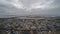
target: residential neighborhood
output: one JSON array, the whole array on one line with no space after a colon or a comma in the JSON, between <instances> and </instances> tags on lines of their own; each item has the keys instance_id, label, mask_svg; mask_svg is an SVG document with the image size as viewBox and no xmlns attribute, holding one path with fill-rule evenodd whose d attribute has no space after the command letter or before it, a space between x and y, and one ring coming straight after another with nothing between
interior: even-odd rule
<instances>
[{"instance_id":1,"label":"residential neighborhood","mask_svg":"<svg viewBox=\"0 0 60 34\"><path fill-rule=\"evenodd\" d=\"M60 34L60 18L56 17L42 17L38 18L34 17L22 17L24 18L20 17L13 17L9 18L0 18L0 34Z\"/></svg>"}]
</instances>

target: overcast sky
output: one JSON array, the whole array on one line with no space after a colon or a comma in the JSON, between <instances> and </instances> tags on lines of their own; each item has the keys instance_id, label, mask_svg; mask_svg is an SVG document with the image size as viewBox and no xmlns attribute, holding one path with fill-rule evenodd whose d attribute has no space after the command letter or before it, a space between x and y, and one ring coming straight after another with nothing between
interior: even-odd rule
<instances>
[{"instance_id":1,"label":"overcast sky","mask_svg":"<svg viewBox=\"0 0 60 34\"><path fill-rule=\"evenodd\" d=\"M56 15L60 16L60 0L0 0L0 15L20 15L18 16L23 15L53 15L58 16Z\"/></svg>"}]
</instances>

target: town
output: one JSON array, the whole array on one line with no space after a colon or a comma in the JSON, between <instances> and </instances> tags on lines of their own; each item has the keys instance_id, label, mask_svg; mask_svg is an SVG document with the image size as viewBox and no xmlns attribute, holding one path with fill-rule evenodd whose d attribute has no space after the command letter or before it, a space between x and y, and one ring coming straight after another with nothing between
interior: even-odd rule
<instances>
[{"instance_id":1,"label":"town","mask_svg":"<svg viewBox=\"0 0 60 34\"><path fill-rule=\"evenodd\" d=\"M10 18L0 18L0 34L60 34L60 17L12 17Z\"/></svg>"}]
</instances>

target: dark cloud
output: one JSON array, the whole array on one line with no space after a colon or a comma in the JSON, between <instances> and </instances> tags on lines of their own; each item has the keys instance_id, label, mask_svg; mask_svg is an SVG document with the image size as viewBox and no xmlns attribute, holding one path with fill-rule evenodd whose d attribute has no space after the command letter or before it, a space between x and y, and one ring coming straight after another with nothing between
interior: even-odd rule
<instances>
[{"instance_id":1,"label":"dark cloud","mask_svg":"<svg viewBox=\"0 0 60 34\"><path fill-rule=\"evenodd\" d=\"M0 15L23 15L27 12L25 10L20 8L21 9L17 8L9 2L5 0L6 1L2 0L4 1L1 1L0 6Z\"/></svg>"},{"instance_id":2,"label":"dark cloud","mask_svg":"<svg viewBox=\"0 0 60 34\"><path fill-rule=\"evenodd\" d=\"M56 15L60 16L60 3L59 5L60 1L60 0L0 0L0 15L31 15L29 14L35 15L39 15L37 14L42 15Z\"/></svg>"}]
</instances>

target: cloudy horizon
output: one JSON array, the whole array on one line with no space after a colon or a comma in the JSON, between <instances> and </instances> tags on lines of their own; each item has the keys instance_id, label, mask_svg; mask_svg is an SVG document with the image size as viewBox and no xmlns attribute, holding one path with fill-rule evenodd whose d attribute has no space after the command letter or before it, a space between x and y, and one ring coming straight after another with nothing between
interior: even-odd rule
<instances>
[{"instance_id":1,"label":"cloudy horizon","mask_svg":"<svg viewBox=\"0 0 60 34\"><path fill-rule=\"evenodd\" d=\"M60 0L0 0L0 15L18 15L20 16L25 15L23 16L28 15L49 15L60 16Z\"/></svg>"}]
</instances>

